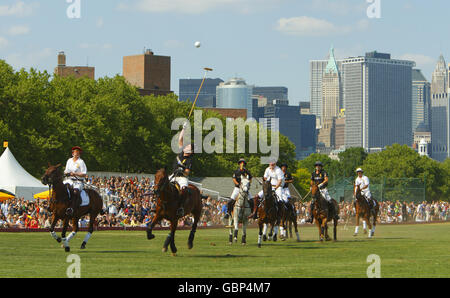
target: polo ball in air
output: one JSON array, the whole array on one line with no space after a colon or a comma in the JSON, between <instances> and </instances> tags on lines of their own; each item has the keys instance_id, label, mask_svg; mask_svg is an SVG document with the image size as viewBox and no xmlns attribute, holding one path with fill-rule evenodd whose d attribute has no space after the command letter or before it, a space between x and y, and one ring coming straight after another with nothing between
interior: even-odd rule
<instances>
[{"instance_id":1,"label":"polo ball in air","mask_svg":"<svg viewBox=\"0 0 450 298\"><path fill-rule=\"evenodd\" d=\"M202 45L201 44L198 40L197 42L194 43L196 44L194 44L196 48L198 48Z\"/></svg>"}]
</instances>

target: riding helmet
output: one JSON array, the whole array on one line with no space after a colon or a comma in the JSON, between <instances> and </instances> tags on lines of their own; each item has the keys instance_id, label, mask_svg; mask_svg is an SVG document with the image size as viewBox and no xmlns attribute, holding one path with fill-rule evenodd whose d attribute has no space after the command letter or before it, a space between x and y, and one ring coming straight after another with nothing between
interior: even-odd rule
<instances>
[{"instance_id":1,"label":"riding helmet","mask_svg":"<svg viewBox=\"0 0 450 298\"><path fill-rule=\"evenodd\" d=\"M242 162L245 164L243 165L247 165L247 163L245 159L243 158L241 158L240 160L239 158L238 165Z\"/></svg>"},{"instance_id":2,"label":"riding helmet","mask_svg":"<svg viewBox=\"0 0 450 298\"><path fill-rule=\"evenodd\" d=\"M319 166L323 167L323 166L322 162L318 161L317 160L314 166Z\"/></svg>"}]
</instances>

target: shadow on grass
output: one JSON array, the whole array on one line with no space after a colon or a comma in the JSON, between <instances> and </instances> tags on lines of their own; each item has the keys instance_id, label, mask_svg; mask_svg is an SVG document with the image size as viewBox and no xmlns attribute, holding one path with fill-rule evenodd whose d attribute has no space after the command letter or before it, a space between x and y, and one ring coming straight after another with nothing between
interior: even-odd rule
<instances>
[{"instance_id":1,"label":"shadow on grass","mask_svg":"<svg viewBox=\"0 0 450 298\"><path fill-rule=\"evenodd\" d=\"M239 255L228 254L224 255L193 255L188 257L199 258L237 258L263 258L264 256L246 255Z\"/></svg>"},{"instance_id":2,"label":"shadow on grass","mask_svg":"<svg viewBox=\"0 0 450 298\"><path fill-rule=\"evenodd\" d=\"M146 253L149 251L141 250L143 251L131 250L105 250L101 251L91 250L82 250L84 251L80 251L80 253L106 253L104 254L113 253Z\"/></svg>"}]
</instances>

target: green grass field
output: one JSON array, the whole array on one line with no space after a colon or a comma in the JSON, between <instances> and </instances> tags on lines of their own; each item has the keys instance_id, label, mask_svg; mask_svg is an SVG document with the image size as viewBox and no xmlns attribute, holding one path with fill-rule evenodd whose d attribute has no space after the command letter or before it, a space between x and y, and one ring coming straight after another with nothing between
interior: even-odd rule
<instances>
[{"instance_id":1,"label":"green grass field","mask_svg":"<svg viewBox=\"0 0 450 298\"><path fill-rule=\"evenodd\" d=\"M274 242L264 242L262 248L256 247L257 229L249 230L247 247L236 244L228 245L228 230L223 229L207 230L198 229L193 250L187 250L188 231L177 231L176 240L178 254L175 258L169 253L162 253L161 250L167 231L155 231L156 238L150 241L146 239L145 232L118 231L110 232L95 232L89 242L86 250L78 249L86 232L81 232L71 242L71 254L78 254L81 259L81 277L186 277L215 278L262 277L266 278L297 277L367 277L366 272L369 265L366 261L368 254L378 254L381 259L381 277L450 277L450 224L430 224L426 225L390 225L378 226L374 239L368 239L362 233L356 238L352 236L353 226L344 231L342 225L338 231L338 242L318 242L316 227L300 227L301 242L297 243L294 239ZM48 233L0 233L0 277L66 277L66 271L69 264L65 261L68 255Z\"/></svg>"}]
</instances>

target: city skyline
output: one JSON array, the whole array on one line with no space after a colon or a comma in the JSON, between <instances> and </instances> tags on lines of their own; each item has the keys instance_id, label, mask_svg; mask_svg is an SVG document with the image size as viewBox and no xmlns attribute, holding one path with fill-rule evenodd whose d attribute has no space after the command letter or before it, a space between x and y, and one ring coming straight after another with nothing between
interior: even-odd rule
<instances>
[{"instance_id":1,"label":"city skyline","mask_svg":"<svg viewBox=\"0 0 450 298\"><path fill-rule=\"evenodd\" d=\"M65 14L69 4L65 1L40 2L34 1L4 0L0 6L0 57L16 69L32 67L52 73L56 63L56 56L59 51L65 51L68 56L68 65L92 66L96 67L96 78L122 74L122 57L142 53L144 48L151 49L158 55L171 56L173 60L171 84L174 92L178 94L178 80L182 78L201 78L203 67L212 67L215 71L208 77L226 80L236 76L244 78L249 85L264 86L286 86L289 90L289 102L295 105L300 101L309 101L309 61L326 59L330 45L334 44L337 61L353 56L361 56L373 50L392 53L393 59L413 60L429 82L440 54L449 57L450 41L439 37L436 28L440 19L445 19L450 3L443 1L435 1L428 3L421 1L381 1L381 19L367 17L367 9L370 4L363 0L344 0L339 2L328 0L294 1L290 0L200 0L195 2L176 0L147 0L131 1L115 0L81 1L81 19L71 19ZM201 48L195 48L193 43L198 40L202 42ZM417 35L421 36L421 43L417 42Z\"/></svg>"}]
</instances>

